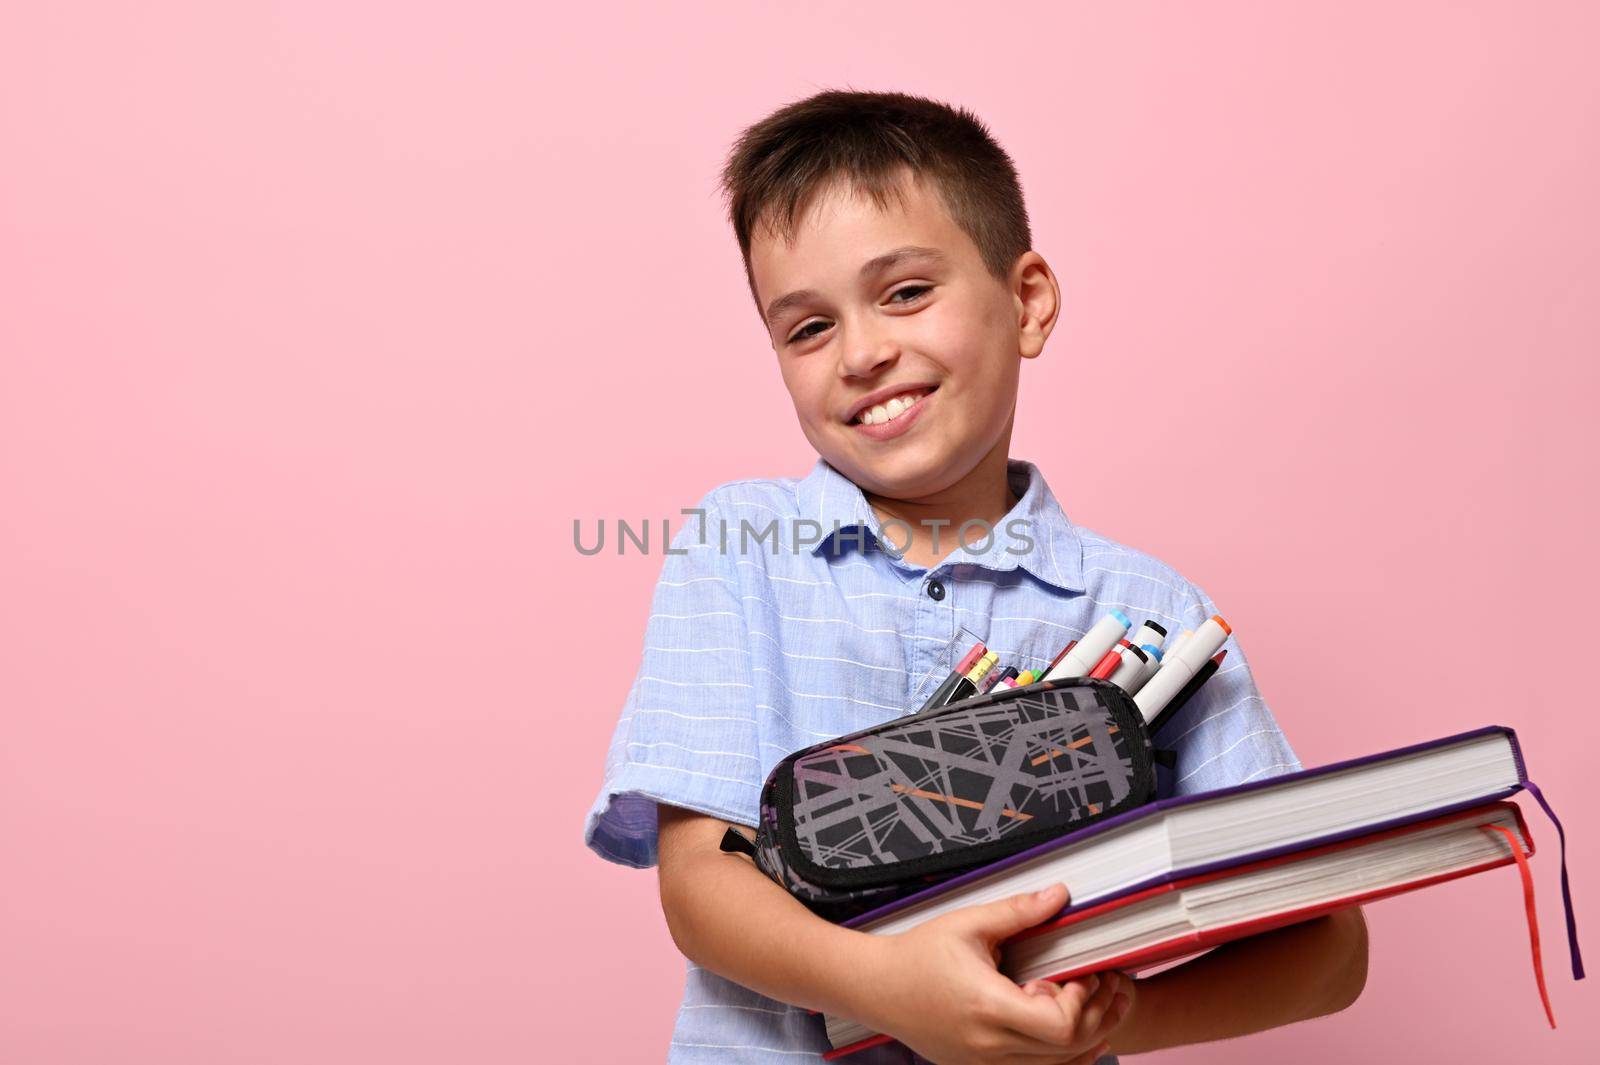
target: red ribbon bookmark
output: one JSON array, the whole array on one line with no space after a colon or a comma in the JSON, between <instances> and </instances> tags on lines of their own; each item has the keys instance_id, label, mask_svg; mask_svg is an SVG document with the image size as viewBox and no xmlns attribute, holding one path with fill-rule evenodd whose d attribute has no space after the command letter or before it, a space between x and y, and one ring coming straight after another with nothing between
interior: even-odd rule
<instances>
[{"instance_id":1,"label":"red ribbon bookmark","mask_svg":"<svg viewBox=\"0 0 1600 1065\"><path fill-rule=\"evenodd\" d=\"M1487 824L1479 826L1486 831L1498 832L1505 836L1518 867L1523 886L1527 921L1529 930L1533 969L1539 993L1547 1018L1552 1029L1557 1028L1547 990L1543 967L1535 903L1534 889L1530 867L1519 842L1510 830L1500 825Z\"/></svg>"}]
</instances>

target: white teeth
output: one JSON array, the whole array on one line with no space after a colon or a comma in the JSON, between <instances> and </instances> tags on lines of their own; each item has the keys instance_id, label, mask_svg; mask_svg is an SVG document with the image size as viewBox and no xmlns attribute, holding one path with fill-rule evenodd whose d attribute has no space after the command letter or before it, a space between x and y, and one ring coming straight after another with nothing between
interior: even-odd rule
<instances>
[{"instance_id":1,"label":"white teeth","mask_svg":"<svg viewBox=\"0 0 1600 1065\"><path fill-rule=\"evenodd\" d=\"M859 412L858 420L861 424L872 425L881 424L898 417L910 409L926 395L926 390L894 396L884 404L879 404Z\"/></svg>"}]
</instances>

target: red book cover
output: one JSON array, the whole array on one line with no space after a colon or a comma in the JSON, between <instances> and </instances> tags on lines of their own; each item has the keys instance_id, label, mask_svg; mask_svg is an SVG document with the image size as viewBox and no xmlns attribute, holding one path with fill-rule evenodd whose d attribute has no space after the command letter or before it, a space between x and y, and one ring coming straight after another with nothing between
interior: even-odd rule
<instances>
[{"instance_id":1,"label":"red book cover","mask_svg":"<svg viewBox=\"0 0 1600 1065\"><path fill-rule=\"evenodd\" d=\"M1314 906L1284 912L1199 933L1183 935L1128 954L1051 975L1047 978L1058 983L1094 972L1116 969L1134 971L1195 953L1235 940L1320 917L1338 910L1369 903L1514 863L1516 859L1508 854L1481 864L1390 887L1343 897ZM1527 855L1534 854L1534 845L1519 807L1512 803L1498 802L1445 816L1177 881L1119 898L1047 922L1009 938L1002 945L1015 943L1100 916L1105 913L1188 887L1224 879L1423 830L1443 824L1479 817L1487 809L1502 808L1512 812ZM823 1058L830 1061L893 1040L887 1035L879 1034L824 1053Z\"/></svg>"}]
</instances>

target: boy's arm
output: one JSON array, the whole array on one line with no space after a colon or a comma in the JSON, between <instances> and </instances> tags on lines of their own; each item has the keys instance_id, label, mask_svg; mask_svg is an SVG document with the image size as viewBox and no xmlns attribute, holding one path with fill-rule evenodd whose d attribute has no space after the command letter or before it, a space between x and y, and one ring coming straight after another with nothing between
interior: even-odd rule
<instances>
[{"instance_id":1,"label":"boy's arm","mask_svg":"<svg viewBox=\"0 0 1600 1065\"><path fill-rule=\"evenodd\" d=\"M669 929L680 951L699 964L771 998L857 1020L897 1037L934 1060L954 1060L933 1041L970 1038L973 1054L992 1053L1003 1038L1068 1055L1088 1044L1092 1056L1104 1041L1114 1053L1133 1053L1242 1035L1341 1010L1358 997L1366 976L1366 934L1359 908L1221 946L1202 958L1138 982L1130 1004L1117 1007L1128 986L1106 975L1089 1001L1080 981L1058 993L1067 1007L1101 1011L1073 1025L1035 1006L1050 999L1017 1000L1015 984L993 971L993 961L960 951L960 933L942 934L940 945L927 953L895 936L875 936L831 924L813 914L741 855L722 853L717 846L726 824L716 819L664 805L660 809L660 894ZM989 944L1045 918L1060 905L1059 895L1032 911L1018 909L1014 922L989 925ZM1015 905L1014 899L965 910L967 916ZM906 1019L920 1013L922 1024Z\"/></svg>"},{"instance_id":2,"label":"boy's arm","mask_svg":"<svg viewBox=\"0 0 1600 1065\"><path fill-rule=\"evenodd\" d=\"M1186 1044L1234 1037L1340 1011L1354 1002L1363 989L1367 971L1367 934L1360 908L1352 908L1310 921L1226 944L1199 959L1136 982L1133 1008L1123 1026L1110 1036L1112 1051L1129 1054Z\"/></svg>"},{"instance_id":3,"label":"boy's arm","mask_svg":"<svg viewBox=\"0 0 1600 1065\"><path fill-rule=\"evenodd\" d=\"M658 806L659 893L668 928L679 950L693 961L773 999L837 1015L854 1016L856 1005L871 989L863 985L871 936L820 919L743 857L719 850L726 822L665 804Z\"/></svg>"},{"instance_id":4,"label":"boy's arm","mask_svg":"<svg viewBox=\"0 0 1600 1065\"><path fill-rule=\"evenodd\" d=\"M675 945L691 961L775 1000L858 1020L873 1030L890 1034L928 1059L951 1064L984 1062L1009 1054L1048 1055L1050 1063L1090 1063L1107 1048L1105 1037L1122 1021L1130 1005L1130 981L1116 974L1070 982L1054 996L1031 995L998 972L998 942L1049 917L1067 901L1060 887L1036 896L1018 896L948 914L899 935L875 935L839 926L818 917L758 869L747 855L722 852L718 847L726 822L664 804L658 806L659 887L663 910Z\"/></svg>"}]
</instances>

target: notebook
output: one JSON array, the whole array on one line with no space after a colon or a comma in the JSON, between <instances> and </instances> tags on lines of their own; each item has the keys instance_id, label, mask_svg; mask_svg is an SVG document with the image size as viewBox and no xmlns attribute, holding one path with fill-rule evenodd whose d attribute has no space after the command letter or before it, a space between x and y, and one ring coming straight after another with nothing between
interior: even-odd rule
<instances>
[{"instance_id":1,"label":"notebook","mask_svg":"<svg viewBox=\"0 0 1600 1065\"><path fill-rule=\"evenodd\" d=\"M1222 943L1516 862L1533 854L1531 838L1515 804L1498 802L1333 842L1315 844L1271 857L1188 875L1140 890L1124 891L1097 905L1075 905L1052 920L1009 939L1002 946L1000 970L1020 983L1042 978L1058 981L1109 968L1135 970L1207 949ZM828 1061L891 1040L847 1018L825 1017L828 1039L835 1049L823 1055ZM1515 838L1521 855L1511 850Z\"/></svg>"}]
</instances>

